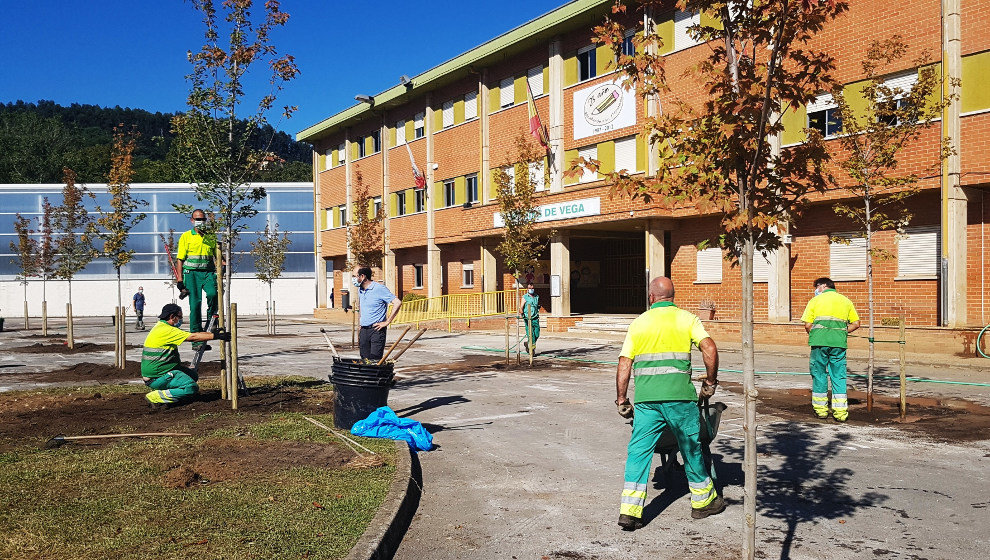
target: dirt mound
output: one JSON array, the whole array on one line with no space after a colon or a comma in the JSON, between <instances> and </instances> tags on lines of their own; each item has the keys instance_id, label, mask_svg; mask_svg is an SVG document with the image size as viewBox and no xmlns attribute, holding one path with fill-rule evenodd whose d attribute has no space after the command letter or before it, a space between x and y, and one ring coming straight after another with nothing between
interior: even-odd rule
<instances>
[{"instance_id":1,"label":"dirt mound","mask_svg":"<svg viewBox=\"0 0 990 560\"><path fill-rule=\"evenodd\" d=\"M940 399L913 397L907 398L907 414L904 420L899 419L899 398L875 395L872 411L867 411L865 392L849 391L849 417L847 423L856 425L896 427L908 431L924 434L938 441L955 442L976 441L986 439L990 433L990 408L963 399L947 398ZM801 421L824 422L813 418L811 410L810 389L778 389L760 388L759 393L759 411ZM722 383L728 389L740 392L741 386L735 383ZM827 422L836 422L830 418Z\"/></svg>"},{"instance_id":2,"label":"dirt mound","mask_svg":"<svg viewBox=\"0 0 990 560\"><path fill-rule=\"evenodd\" d=\"M64 340L62 341L52 341L48 343L37 343L27 346L5 348L6 351L14 353L47 354L72 354L114 350L114 344L100 344L85 342L76 342L73 349L69 349ZM140 346L129 345L128 348L139 348Z\"/></svg>"},{"instance_id":3,"label":"dirt mound","mask_svg":"<svg viewBox=\"0 0 990 560\"><path fill-rule=\"evenodd\" d=\"M352 451L335 444L323 444L303 442L240 440L205 440L201 445L181 450L168 458L174 463L165 474L163 484L169 488L187 488L199 485L261 476L267 473L287 470L292 467L307 466L326 468L343 468L353 456ZM375 465L360 465L364 468L383 465L383 460Z\"/></svg>"},{"instance_id":4,"label":"dirt mound","mask_svg":"<svg viewBox=\"0 0 990 560\"><path fill-rule=\"evenodd\" d=\"M10 376L29 377L33 380L49 382L72 382L95 381L104 382L126 380L141 380L140 362L134 361L128 361L124 370L116 369L109 363L101 363L81 362L60 370L40 372L12 372ZM199 371L201 378L220 374L221 366L219 361L201 363Z\"/></svg>"},{"instance_id":5,"label":"dirt mound","mask_svg":"<svg viewBox=\"0 0 990 560\"><path fill-rule=\"evenodd\" d=\"M221 400L219 391L204 391L192 403L163 410L151 411L142 390L132 393L101 393L89 388L66 394L52 394L46 393L0 398L0 450L30 443L41 445L55 434L86 435L128 432L184 431L201 435L220 428L235 428L257 422L276 412L303 412L311 414L326 414L332 412L332 392L307 392L302 386L291 386L251 388L251 395L240 397L238 411L231 411L229 401ZM114 445L113 440L92 440L85 443L73 441L72 445Z\"/></svg>"}]
</instances>

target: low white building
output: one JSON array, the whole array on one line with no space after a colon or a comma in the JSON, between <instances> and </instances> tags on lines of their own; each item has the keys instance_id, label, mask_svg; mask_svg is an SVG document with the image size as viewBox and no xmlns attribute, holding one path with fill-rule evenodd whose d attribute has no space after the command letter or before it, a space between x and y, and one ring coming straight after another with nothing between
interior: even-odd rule
<instances>
[{"instance_id":1,"label":"low white building","mask_svg":"<svg viewBox=\"0 0 990 560\"><path fill-rule=\"evenodd\" d=\"M268 224L277 224L280 231L287 232L291 243L285 260L285 271L272 287L277 313L282 314L311 314L316 304L313 192L311 183L256 183L267 191L266 197L257 204L258 215L246 221L247 226L234 247L232 301L237 302L239 315L264 315L268 296L268 286L256 279L250 244ZM190 184L132 184L132 195L143 202L139 211L147 217L132 230L127 245L136 251L133 260L121 270L123 304L127 306L139 286L143 287L147 303L145 315L154 316L163 305L176 299L178 294L170 284L172 273L165 254L163 238L174 232L175 239L191 227L188 215L179 214L171 205L186 204L207 209L196 197ZM18 269L11 243L18 241L13 225L18 214L32 220L31 229L38 233L44 199L57 206L62 202L62 184L25 185L0 185L0 315L14 321L23 315L24 286L18 279ZM117 300L116 274L107 259L98 259L76 275L71 284L74 316L112 316ZM41 300L47 300L49 316L65 316L70 284L63 280L50 280L43 284L40 278L31 278L26 285L30 316L41 316ZM85 199L86 208L94 218L96 205L109 208L106 184L87 184L87 189L95 195L95 199ZM178 302L187 308L186 300Z\"/></svg>"}]
</instances>

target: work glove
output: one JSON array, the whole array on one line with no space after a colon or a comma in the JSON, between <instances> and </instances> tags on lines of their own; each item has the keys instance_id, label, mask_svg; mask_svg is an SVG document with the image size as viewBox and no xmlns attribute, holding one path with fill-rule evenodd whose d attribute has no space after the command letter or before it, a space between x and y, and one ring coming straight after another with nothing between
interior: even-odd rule
<instances>
[{"instance_id":1,"label":"work glove","mask_svg":"<svg viewBox=\"0 0 990 560\"><path fill-rule=\"evenodd\" d=\"M700 397L703 399L707 399L713 396L715 393L718 383L716 380L713 384L708 384L707 381L703 381L700 392Z\"/></svg>"},{"instance_id":2,"label":"work glove","mask_svg":"<svg viewBox=\"0 0 990 560\"><path fill-rule=\"evenodd\" d=\"M182 281L177 282L177 286L179 290L179 300L183 299L190 294L189 290L187 289Z\"/></svg>"},{"instance_id":3,"label":"work glove","mask_svg":"<svg viewBox=\"0 0 990 560\"><path fill-rule=\"evenodd\" d=\"M218 340L228 342L231 340L231 333L221 328L219 328L213 331L214 340Z\"/></svg>"},{"instance_id":4,"label":"work glove","mask_svg":"<svg viewBox=\"0 0 990 560\"><path fill-rule=\"evenodd\" d=\"M629 419L634 417L634 409L632 404L627 400L624 403L620 404L616 402L618 414L623 418Z\"/></svg>"}]
</instances>

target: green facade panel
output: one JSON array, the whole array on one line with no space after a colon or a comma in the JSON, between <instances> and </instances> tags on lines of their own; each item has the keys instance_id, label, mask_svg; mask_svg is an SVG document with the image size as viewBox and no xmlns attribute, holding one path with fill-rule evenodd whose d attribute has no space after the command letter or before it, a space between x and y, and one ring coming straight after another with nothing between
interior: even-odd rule
<instances>
[{"instance_id":1,"label":"green facade panel","mask_svg":"<svg viewBox=\"0 0 990 560\"><path fill-rule=\"evenodd\" d=\"M607 141L597 144L597 157L600 163L599 168L599 175L610 173L615 171L615 145L614 141Z\"/></svg>"},{"instance_id":2,"label":"green facade panel","mask_svg":"<svg viewBox=\"0 0 990 560\"><path fill-rule=\"evenodd\" d=\"M963 57L962 61L961 94L961 109L962 113L990 109L990 66L990 51L983 52Z\"/></svg>"}]
</instances>

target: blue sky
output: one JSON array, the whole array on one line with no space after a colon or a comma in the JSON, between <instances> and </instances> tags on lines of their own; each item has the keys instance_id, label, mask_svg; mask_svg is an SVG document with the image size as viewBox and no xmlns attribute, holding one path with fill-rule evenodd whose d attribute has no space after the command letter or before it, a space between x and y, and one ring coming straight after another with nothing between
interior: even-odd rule
<instances>
[{"instance_id":1,"label":"blue sky","mask_svg":"<svg viewBox=\"0 0 990 560\"><path fill-rule=\"evenodd\" d=\"M185 51L198 48L202 41L202 24L191 4L182 0L0 0L0 51L5 55L0 70L0 102L52 100L65 106L74 102L167 112L183 110L187 88L184 77L190 70ZM354 104L355 93L377 93L397 84L401 73L413 76L563 4L567 0L506 0L496 3L471 0L403 1L282 0L282 9L293 17L273 36L278 51L294 55L302 73L282 92L278 105L291 104L300 107L291 120L278 122L278 113L269 116L276 127L292 134Z\"/></svg>"}]
</instances>

